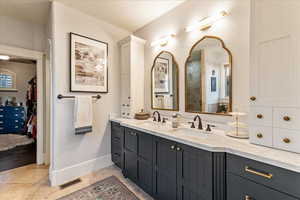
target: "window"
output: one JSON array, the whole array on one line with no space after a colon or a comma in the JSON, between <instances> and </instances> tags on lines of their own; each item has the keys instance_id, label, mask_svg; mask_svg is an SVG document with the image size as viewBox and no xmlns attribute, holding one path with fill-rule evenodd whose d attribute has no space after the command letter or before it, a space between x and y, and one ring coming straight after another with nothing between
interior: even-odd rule
<instances>
[{"instance_id":1,"label":"window","mask_svg":"<svg viewBox=\"0 0 300 200\"><path fill-rule=\"evenodd\" d=\"M14 72L4 69L0 69L0 90L16 90L16 74Z\"/></svg>"},{"instance_id":2,"label":"window","mask_svg":"<svg viewBox=\"0 0 300 200\"><path fill-rule=\"evenodd\" d=\"M5 74L0 74L0 88L13 88L13 85L12 81L13 77L11 75Z\"/></svg>"}]
</instances>

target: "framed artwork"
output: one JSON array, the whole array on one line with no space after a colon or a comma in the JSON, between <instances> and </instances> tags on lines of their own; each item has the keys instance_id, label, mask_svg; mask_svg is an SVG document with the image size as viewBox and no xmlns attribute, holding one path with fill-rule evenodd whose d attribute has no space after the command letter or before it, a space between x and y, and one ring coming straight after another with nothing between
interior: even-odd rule
<instances>
[{"instance_id":1,"label":"framed artwork","mask_svg":"<svg viewBox=\"0 0 300 200\"><path fill-rule=\"evenodd\" d=\"M70 73L71 71L70 78L70 92L85 92L108 93L108 68L107 64L108 56L108 43L100 41L90 38L73 33L70 33L70 54Z\"/></svg>"},{"instance_id":2,"label":"framed artwork","mask_svg":"<svg viewBox=\"0 0 300 200\"><path fill-rule=\"evenodd\" d=\"M211 92L216 92L217 90L217 81L216 77L211 77Z\"/></svg>"},{"instance_id":3,"label":"framed artwork","mask_svg":"<svg viewBox=\"0 0 300 200\"><path fill-rule=\"evenodd\" d=\"M169 60L165 58L162 58L158 57L156 61L155 66L153 69L154 71L153 75L154 83L154 93L169 93Z\"/></svg>"}]
</instances>

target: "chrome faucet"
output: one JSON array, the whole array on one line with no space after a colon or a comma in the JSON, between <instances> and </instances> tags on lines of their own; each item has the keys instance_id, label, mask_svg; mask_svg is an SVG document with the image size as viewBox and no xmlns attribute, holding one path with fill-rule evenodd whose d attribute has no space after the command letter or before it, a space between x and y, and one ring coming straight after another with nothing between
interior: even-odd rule
<instances>
[{"instance_id":1,"label":"chrome faucet","mask_svg":"<svg viewBox=\"0 0 300 200\"><path fill-rule=\"evenodd\" d=\"M153 114L153 121L155 121L161 122L161 116L159 112L158 111L154 111ZM157 114L158 117L156 121L155 113L156 114Z\"/></svg>"},{"instance_id":2,"label":"chrome faucet","mask_svg":"<svg viewBox=\"0 0 300 200\"><path fill-rule=\"evenodd\" d=\"M198 129L202 130L203 129L202 125L202 121L200 116L198 115L197 114L194 118L194 122L196 122L197 118L199 120L198 127Z\"/></svg>"}]
</instances>

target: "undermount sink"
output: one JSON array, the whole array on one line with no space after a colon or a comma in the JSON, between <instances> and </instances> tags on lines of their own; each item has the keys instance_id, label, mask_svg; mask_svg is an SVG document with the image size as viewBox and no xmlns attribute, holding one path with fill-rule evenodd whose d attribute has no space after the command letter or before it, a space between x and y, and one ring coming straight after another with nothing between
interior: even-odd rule
<instances>
[{"instance_id":1,"label":"undermount sink","mask_svg":"<svg viewBox=\"0 0 300 200\"><path fill-rule=\"evenodd\" d=\"M138 122L138 125L154 129L166 130L167 131L171 129L171 127L168 123L164 123L164 124L160 122L156 122L149 120L144 121Z\"/></svg>"},{"instance_id":2,"label":"undermount sink","mask_svg":"<svg viewBox=\"0 0 300 200\"><path fill-rule=\"evenodd\" d=\"M144 120L146 121L141 121L137 122L138 125L147 126L158 126L161 125L156 122L155 122L148 120Z\"/></svg>"},{"instance_id":3,"label":"undermount sink","mask_svg":"<svg viewBox=\"0 0 300 200\"><path fill-rule=\"evenodd\" d=\"M142 121L136 122L136 124L142 127L155 130L166 131L170 133L172 133L180 135L188 136L201 137L205 137L213 133L213 130L212 132L208 132L204 130L200 130L195 128L189 128L185 127L175 128L175 129L171 127L171 124L167 123L156 122L149 120L144 120L146 121Z\"/></svg>"},{"instance_id":4,"label":"undermount sink","mask_svg":"<svg viewBox=\"0 0 300 200\"><path fill-rule=\"evenodd\" d=\"M174 133L188 136L204 137L205 137L211 134L212 134L212 132L208 132L203 130L188 128L177 128L179 129L174 129L173 131Z\"/></svg>"}]
</instances>

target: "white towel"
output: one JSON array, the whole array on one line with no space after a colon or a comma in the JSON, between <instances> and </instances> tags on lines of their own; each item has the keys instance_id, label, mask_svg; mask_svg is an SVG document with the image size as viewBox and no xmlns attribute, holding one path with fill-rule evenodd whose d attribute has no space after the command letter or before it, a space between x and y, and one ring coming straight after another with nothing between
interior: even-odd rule
<instances>
[{"instance_id":1,"label":"white towel","mask_svg":"<svg viewBox=\"0 0 300 200\"><path fill-rule=\"evenodd\" d=\"M84 96L77 96L76 98L75 96L74 111L74 118L75 134L82 134L90 132L92 132L93 115L93 111L92 106L93 106L92 101L92 97Z\"/></svg>"}]
</instances>

